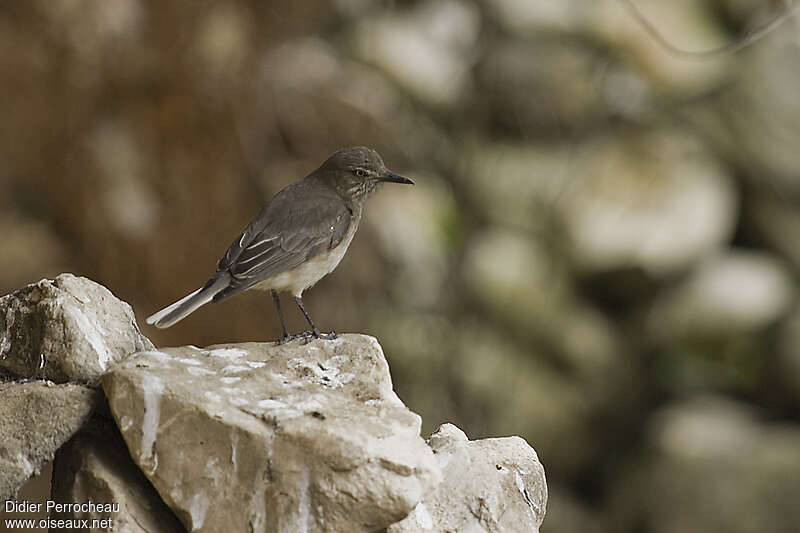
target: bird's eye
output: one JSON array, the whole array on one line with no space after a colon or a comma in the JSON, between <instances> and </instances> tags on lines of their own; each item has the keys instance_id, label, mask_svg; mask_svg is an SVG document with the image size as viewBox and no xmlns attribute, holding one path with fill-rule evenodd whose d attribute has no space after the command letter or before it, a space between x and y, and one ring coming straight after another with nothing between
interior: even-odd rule
<instances>
[{"instance_id":1,"label":"bird's eye","mask_svg":"<svg viewBox=\"0 0 800 533\"><path fill-rule=\"evenodd\" d=\"M358 168L354 170L354 174L359 177L363 177L362 178L367 176L367 171L361 168Z\"/></svg>"}]
</instances>

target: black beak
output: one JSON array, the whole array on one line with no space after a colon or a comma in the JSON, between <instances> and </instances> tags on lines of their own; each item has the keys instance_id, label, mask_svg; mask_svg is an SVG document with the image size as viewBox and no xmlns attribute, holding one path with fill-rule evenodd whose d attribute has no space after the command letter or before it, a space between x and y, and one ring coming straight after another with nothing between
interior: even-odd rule
<instances>
[{"instance_id":1,"label":"black beak","mask_svg":"<svg viewBox=\"0 0 800 533\"><path fill-rule=\"evenodd\" d=\"M389 182L414 185L413 181L407 178L391 172L387 172L386 176L379 178L378 182L379 181L384 182Z\"/></svg>"}]
</instances>

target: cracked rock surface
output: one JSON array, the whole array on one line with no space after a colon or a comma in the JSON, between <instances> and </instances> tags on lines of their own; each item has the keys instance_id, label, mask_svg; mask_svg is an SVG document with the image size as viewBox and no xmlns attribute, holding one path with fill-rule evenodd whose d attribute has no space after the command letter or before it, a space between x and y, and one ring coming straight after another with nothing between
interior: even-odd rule
<instances>
[{"instance_id":1,"label":"cracked rock surface","mask_svg":"<svg viewBox=\"0 0 800 533\"><path fill-rule=\"evenodd\" d=\"M75 382L96 384L101 374L113 363L134 352L153 349L152 343L140 332L130 305L118 299L106 288L88 279L70 274L62 274L52 280L44 279L0 298L0 371L17 377L47 379L57 382Z\"/></svg>"},{"instance_id":2,"label":"cracked rock surface","mask_svg":"<svg viewBox=\"0 0 800 533\"><path fill-rule=\"evenodd\" d=\"M95 418L90 424L61 447L56 455L53 471L52 500L61 503L82 503L93 502L102 504L93 508L72 508L51 511L50 518L54 520L72 520L105 521L110 525L105 531L124 533L180 533L186 531L131 459L120 435L111 421ZM116 507L108 508L109 504Z\"/></svg>"},{"instance_id":3,"label":"cracked rock surface","mask_svg":"<svg viewBox=\"0 0 800 533\"><path fill-rule=\"evenodd\" d=\"M361 335L344 335L333 341L294 342L281 346L266 343L170 348L140 352L115 366L102 380L112 413L134 460L186 527L191 531L354 532L380 530L406 517L441 481L440 463L420 436L420 417L407 409L393 392L389 370L381 348L374 338Z\"/></svg>"},{"instance_id":4,"label":"cracked rock surface","mask_svg":"<svg viewBox=\"0 0 800 533\"><path fill-rule=\"evenodd\" d=\"M454 425L444 424L428 440L443 471L444 480L438 488L421 502L407 518L389 527L387 533L420 533L469 532L473 533L538 532L545 515L547 499L547 489L544 471L535 451L525 440L519 437L493 438L469 441L466 435Z\"/></svg>"},{"instance_id":5,"label":"cracked rock surface","mask_svg":"<svg viewBox=\"0 0 800 533\"><path fill-rule=\"evenodd\" d=\"M12 499L19 488L47 462L52 459L57 449L83 426L97 403L97 391L84 386L69 384L59 385L44 381L22 383L0 383L0 500Z\"/></svg>"}]
</instances>

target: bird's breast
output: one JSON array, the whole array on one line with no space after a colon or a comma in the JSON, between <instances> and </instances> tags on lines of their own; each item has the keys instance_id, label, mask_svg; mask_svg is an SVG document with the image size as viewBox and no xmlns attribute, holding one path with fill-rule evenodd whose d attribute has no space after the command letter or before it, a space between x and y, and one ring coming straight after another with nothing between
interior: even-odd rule
<instances>
[{"instance_id":1,"label":"bird's breast","mask_svg":"<svg viewBox=\"0 0 800 533\"><path fill-rule=\"evenodd\" d=\"M252 287L261 290L275 290L281 292L290 292L293 296L300 297L302 292L316 284L320 279L335 269L345 254L350 244L358 226L358 220L351 222L350 226L338 245L331 249L322 252L311 258L294 268L278 274L257 284Z\"/></svg>"}]
</instances>

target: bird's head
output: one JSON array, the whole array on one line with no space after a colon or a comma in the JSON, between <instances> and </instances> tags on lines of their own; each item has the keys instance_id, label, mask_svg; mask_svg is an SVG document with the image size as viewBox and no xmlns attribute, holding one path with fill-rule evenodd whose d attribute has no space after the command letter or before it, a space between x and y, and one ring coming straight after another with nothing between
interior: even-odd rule
<instances>
[{"instance_id":1,"label":"bird's head","mask_svg":"<svg viewBox=\"0 0 800 533\"><path fill-rule=\"evenodd\" d=\"M324 176L331 181L338 193L345 199L363 199L375 191L382 182L413 184L411 180L388 170L380 156L375 150L365 147L351 147L339 150L329 157L320 168Z\"/></svg>"}]
</instances>

